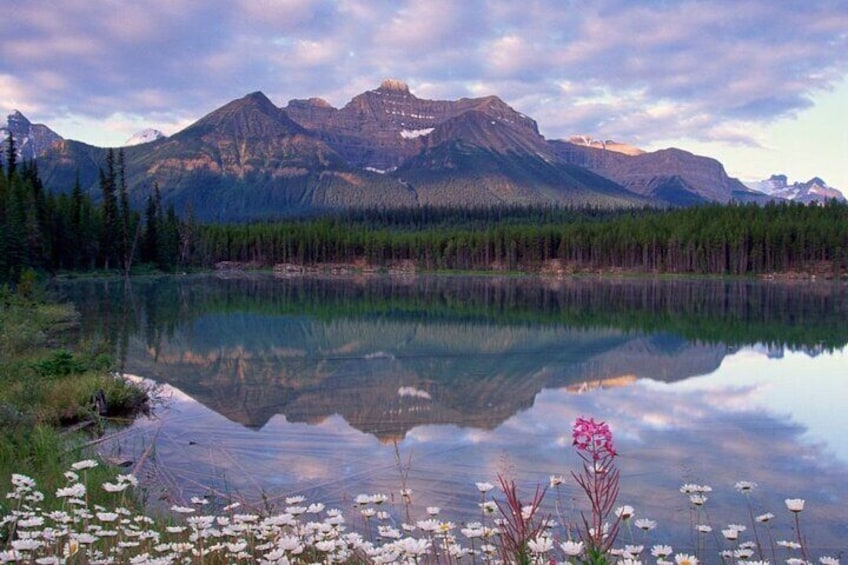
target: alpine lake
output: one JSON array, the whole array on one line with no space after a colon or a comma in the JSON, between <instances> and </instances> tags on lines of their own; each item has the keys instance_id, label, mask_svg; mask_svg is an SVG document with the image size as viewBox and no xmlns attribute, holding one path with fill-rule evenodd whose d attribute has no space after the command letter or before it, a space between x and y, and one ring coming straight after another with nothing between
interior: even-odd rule
<instances>
[{"instance_id":1,"label":"alpine lake","mask_svg":"<svg viewBox=\"0 0 848 565\"><path fill-rule=\"evenodd\" d=\"M587 500L571 476L581 463L572 445L571 426L579 415L607 422L612 429L621 476L618 503L658 523L650 533L622 527L621 542L672 544L675 549L719 542L720 533L700 542L693 525L708 522L716 533L729 524L748 524L740 539L752 539L752 516L770 512L769 533L773 540L797 540L794 518L783 499L803 498L806 504L799 523L812 554L836 555L848 546L848 283L807 281L497 276L446 276L280 277L243 274L61 282L55 290L80 310L82 337L109 348L122 372L156 383L151 413L115 430L98 446L103 456L137 465L152 507L189 503L191 497L206 497L216 509L238 499L248 508L282 510L286 497L300 495L355 516L354 499L359 494L387 493L385 508L396 523L427 518L427 507L440 506L440 517L461 523L481 520L477 482L515 479L520 494L530 502L537 486L548 487L551 475L566 481L545 493L545 511L561 524L578 524ZM711 487L706 504L697 510L679 488L687 482ZM739 480L758 483L748 495L734 488ZM411 488L411 501L406 506L400 492ZM779 547L778 561L792 553Z\"/></svg>"}]
</instances>

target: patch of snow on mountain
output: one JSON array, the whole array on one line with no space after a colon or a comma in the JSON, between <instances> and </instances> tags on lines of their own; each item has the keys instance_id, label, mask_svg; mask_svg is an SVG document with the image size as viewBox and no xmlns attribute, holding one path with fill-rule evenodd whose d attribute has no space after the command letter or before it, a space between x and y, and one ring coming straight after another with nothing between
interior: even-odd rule
<instances>
[{"instance_id":1,"label":"patch of snow on mountain","mask_svg":"<svg viewBox=\"0 0 848 565\"><path fill-rule=\"evenodd\" d=\"M124 143L124 146L129 146L152 142L166 137L162 132L156 129L149 128L141 131L135 134Z\"/></svg>"},{"instance_id":2,"label":"patch of snow on mountain","mask_svg":"<svg viewBox=\"0 0 848 565\"><path fill-rule=\"evenodd\" d=\"M398 396L403 397L410 397L423 399L428 400L432 399L431 395L426 391L418 389L414 387L408 386L403 386L398 388Z\"/></svg>"},{"instance_id":3,"label":"patch of snow on mountain","mask_svg":"<svg viewBox=\"0 0 848 565\"><path fill-rule=\"evenodd\" d=\"M422 129L411 130L405 129L401 130L400 134L402 138L407 139L413 139L419 137L425 136L431 133L436 128L426 128Z\"/></svg>"},{"instance_id":4,"label":"patch of snow on mountain","mask_svg":"<svg viewBox=\"0 0 848 565\"><path fill-rule=\"evenodd\" d=\"M776 174L767 179L759 181L747 182L746 186L750 188L780 199L806 203L815 202L822 202L829 199L834 199L845 202L845 197L838 189L829 186L822 179L815 177L806 182L795 182L790 184L786 175Z\"/></svg>"}]
</instances>

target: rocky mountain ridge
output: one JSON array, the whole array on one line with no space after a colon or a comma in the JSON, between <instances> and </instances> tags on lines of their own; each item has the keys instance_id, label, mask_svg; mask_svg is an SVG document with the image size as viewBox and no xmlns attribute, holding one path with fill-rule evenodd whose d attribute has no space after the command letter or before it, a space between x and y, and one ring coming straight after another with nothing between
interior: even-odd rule
<instances>
[{"instance_id":1,"label":"rocky mountain ridge","mask_svg":"<svg viewBox=\"0 0 848 565\"><path fill-rule=\"evenodd\" d=\"M426 147L434 147L452 135L452 121L471 112L479 112L480 117L504 125L513 132L511 144L478 138L487 148L502 151L519 148L533 152L549 153L534 121L512 109L496 96L454 101L425 100L416 97L402 81L386 80L376 89L358 95L341 109L336 109L321 99L292 100L283 108L293 120L315 133L355 167L385 171L394 170L407 159L417 155Z\"/></svg>"},{"instance_id":2,"label":"rocky mountain ridge","mask_svg":"<svg viewBox=\"0 0 848 565\"><path fill-rule=\"evenodd\" d=\"M649 153L612 141L599 142L583 135L567 141L544 139L535 121L493 96L453 100L427 100L416 97L401 80L385 80L378 88L361 93L338 110L321 98L296 99L279 108L261 92L255 92L221 106L171 137L160 137L152 132L140 139L146 142L125 147L126 176L132 202L142 206L157 184L164 203L184 212L189 208L202 220L229 221L265 219L355 207L566 205L611 207L689 205L707 202L753 201L763 202L776 198L756 191L729 177L719 161L673 148ZM30 145L48 189L68 192L78 176L83 187L97 198L99 171L105 164L107 149L44 134ZM35 126L17 112L12 135L34 139Z\"/></svg>"},{"instance_id":3,"label":"rocky mountain ridge","mask_svg":"<svg viewBox=\"0 0 848 565\"><path fill-rule=\"evenodd\" d=\"M0 127L0 135L5 141L11 133L16 144L18 160L32 160L51 148L55 144L63 140L61 136L44 124L32 123L19 110L14 110L7 118L7 123L5 127Z\"/></svg>"},{"instance_id":4,"label":"rocky mountain ridge","mask_svg":"<svg viewBox=\"0 0 848 565\"><path fill-rule=\"evenodd\" d=\"M806 182L797 181L789 185L787 176L783 174L775 174L768 179L747 184L750 188L760 191L773 197L802 203L819 202L830 199L835 199L842 202L846 201L844 194L839 190L828 185L825 181L818 177L814 177Z\"/></svg>"}]
</instances>

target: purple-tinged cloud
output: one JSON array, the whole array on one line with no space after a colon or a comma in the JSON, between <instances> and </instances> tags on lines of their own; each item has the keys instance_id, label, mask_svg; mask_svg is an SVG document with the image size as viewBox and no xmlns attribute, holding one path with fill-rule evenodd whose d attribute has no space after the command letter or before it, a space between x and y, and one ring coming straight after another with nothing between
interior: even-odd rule
<instances>
[{"instance_id":1,"label":"purple-tinged cloud","mask_svg":"<svg viewBox=\"0 0 848 565\"><path fill-rule=\"evenodd\" d=\"M803 3L756 0L740 3L731 0L647 2L605 0L589 3L555 1L435 3L412 0L389 3L320 0L179 2L159 0L107 4L70 0L61 3L34 0L9 4L0 20L0 86L0 108L24 108L38 121L49 124L74 117L95 123L121 113L160 128L153 120L165 117L170 125L184 124L249 91L263 90L280 106L291 98L322 97L339 107L357 94L392 76L408 82L417 96L449 99L493 93L538 121L545 136L557 138L580 132L641 141L684 137L704 141L719 139L737 123L768 123L806 109L817 92L834 86L848 71L848 4L837 0L813 0Z\"/></svg>"}]
</instances>

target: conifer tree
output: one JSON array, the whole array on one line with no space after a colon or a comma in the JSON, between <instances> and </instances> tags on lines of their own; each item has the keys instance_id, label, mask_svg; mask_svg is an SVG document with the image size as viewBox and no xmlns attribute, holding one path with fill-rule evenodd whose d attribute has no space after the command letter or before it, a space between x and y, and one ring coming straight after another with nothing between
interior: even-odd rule
<instances>
[{"instance_id":1,"label":"conifer tree","mask_svg":"<svg viewBox=\"0 0 848 565\"><path fill-rule=\"evenodd\" d=\"M71 195L68 224L71 241L70 251L71 255L68 261L70 269L76 269L83 266L83 248L84 246L82 217L83 209L83 195L80 180L79 170L77 172L75 182Z\"/></svg>"},{"instance_id":2,"label":"conifer tree","mask_svg":"<svg viewBox=\"0 0 848 565\"><path fill-rule=\"evenodd\" d=\"M9 193L7 179L0 168L0 283L7 279L9 267L7 254L8 250L8 238L9 228L7 218L8 195Z\"/></svg>"},{"instance_id":3,"label":"conifer tree","mask_svg":"<svg viewBox=\"0 0 848 565\"><path fill-rule=\"evenodd\" d=\"M119 255L121 259L124 272L128 274L134 260L134 258L138 236L137 229L139 226L130 207L125 168L125 157L123 148L120 148L118 154L118 175L119 197L120 250Z\"/></svg>"},{"instance_id":4,"label":"conifer tree","mask_svg":"<svg viewBox=\"0 0 848 565\"><path fill-rule=\"evenodd\" d=\"M100 239L102 262L104 269L109 270L110 264L114 265L118 250L116 244L119 240L117 194L114 150L109 148L106 159L106 173L100 168L100 185L103 199L101 211L102 217L102 230Z\"/></svg>"},{"instance_id":5,"label":"conifer tree","mask_svg":"<svg viewBox=\"0 0 848 565\"><path fill-rule=\"evenodd\" d=\"M11 183L16 171L17 157L17 149L15 143L14 137L10 131L7 138L6 161L7 178L10 184Z\"/></svg>"},{"instance_id":6,"label":"conifer tree","mask_svg":"<svg viewBox=\"0 0 848 565\"><path fill-rule=\"evenodd\" d=\"M159 236L161 219L161 198L158 183L155 183L153 194L148 196L145 214L145 225L144 240L142 246L142 261L150 263L158 263L158 257Z\"/></svg>"}]
</instances>

